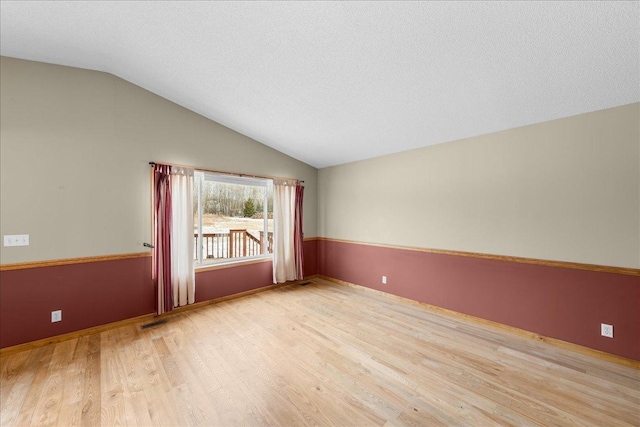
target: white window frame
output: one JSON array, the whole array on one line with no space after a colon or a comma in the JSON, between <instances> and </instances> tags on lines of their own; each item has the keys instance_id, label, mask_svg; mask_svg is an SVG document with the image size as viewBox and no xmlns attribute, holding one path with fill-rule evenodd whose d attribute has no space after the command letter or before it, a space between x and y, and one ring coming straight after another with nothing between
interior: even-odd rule
<instances>
[{"instance_id":1,"label":"white window frame","mask_svg":"<svg viewBox=\"0 0 640 427\"><path fill-rule=\"evenodd\" d=\"M268 253L268 193L269 185L272 185L272 180L264 178L258 178L214 173L203 171L196 171L194 175L194 185L197 191L198 215L197 221L198 227L198 235L196 249L195 267L200 267L230 263L235 263L249 260L264 259L272 259L272 254ZM202 202L202 183L205 181L259 187L265 188L263 203L263 229L265 240L262 246L262 253L258 255L233 258L203 259L203 232L202 219L203 215Z\"/></svg>"}]
</instances>

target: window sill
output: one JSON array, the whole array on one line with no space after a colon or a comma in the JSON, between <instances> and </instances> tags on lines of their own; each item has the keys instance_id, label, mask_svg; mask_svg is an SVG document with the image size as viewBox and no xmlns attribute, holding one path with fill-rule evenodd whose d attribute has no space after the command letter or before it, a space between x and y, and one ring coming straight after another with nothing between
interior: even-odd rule
<instances>
[{"instance_id":1,"label":"window sill","mask_svg":"<svg viewBox=\"0 0 640 427\"><path fill-rule=\"evenodd\" d=\"M272 255L263 257L240 260L232 260L215 263L198 265L194 267L195 273L197 273L214 270L229 268L247 265L266 262L272 262Z\"/></svg>"}]
</instances>

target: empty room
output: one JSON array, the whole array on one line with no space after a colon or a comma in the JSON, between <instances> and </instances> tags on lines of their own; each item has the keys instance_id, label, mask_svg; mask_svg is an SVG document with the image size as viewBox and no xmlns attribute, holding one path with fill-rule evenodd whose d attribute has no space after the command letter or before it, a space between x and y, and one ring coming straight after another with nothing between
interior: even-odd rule
<instances>
[{"instance_id":1,"label":"empty room","mask_svg":"<svg viewBox=\"0 0 640 427\"><path fill-rule=\"evenodd\" d=\"M307 426L422 426L555 425L640 426L640 2L349 2L7 1L0 1L0 378L0 426Z\"/></svg>"}]
</instances>

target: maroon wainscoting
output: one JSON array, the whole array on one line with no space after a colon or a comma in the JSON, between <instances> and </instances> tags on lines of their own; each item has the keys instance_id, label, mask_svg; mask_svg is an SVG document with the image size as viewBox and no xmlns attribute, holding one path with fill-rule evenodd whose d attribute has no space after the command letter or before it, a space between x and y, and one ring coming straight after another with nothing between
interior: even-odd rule
<instances>
[{"instance_id":1,"label":"maroon wainscoting","mask_svg":"<svg viewBox=\"0 0 640 427\"><path fill-rule=\"evenodd\" d=\"M0 272L0 347L7 347L152 313L154 312L154 291L151 279L151 257L136 258L4 271ZM52 310L62 310L62 322L51 323L51 314Z\"/></svg>"},{"instance_id":2,"label":"maroon wainscoting","mask_svg":"<svg viewBox=\"0 0 640 427\"><path fill-rule=\"evenodd\" d=\"M320 240L318 250L319 274L507 325L553 338L640 361L640 277L628 275L545 266L416 251L343 242ZM600 323L614 324L614 339L600 337ZM387 285L380 284L382 275L387 276Z\"/></svg>"},{"instance_id":3,"label":"maroon wainscoting","mask_svg":"<svg viewBox=\"0 0 640 427\"><path fill-rule=\"evenodd\" d=\"M151 257L89 262L57 266L0 271L0 348L8 347L148 314L155 313L155 291L151 278ZM196 301L200 302L267 286L272 284L272 262L263 262L196 273ZM318 274L318 240L304 241L305 276ZM51 323L51 313L55 310L62 310L62 322Z\"/></svg>"},{"instance_id":4,"label":"maroon wainscoting","mask_svg":"<svg viewBox=\"0 0 640 427\"><path fill-rule=\"evenodd\" d=\"M196 302L201 302L235 294L255 289L273 284L273 279L272 262L259 262L259 263L231 266L224 268L200 272L196 272ZM304 253L304 271L305 277L318 274L317 253L318 242L316 239L304 241L303 247Z\"/></svg>"},{"instance_id":5,"label":"maroon wainscoting","mask_svg":"<svg viewBox=\"0 0 640 427\"><path fill-rule=\"evenodd\" d=\"M235 266L228 266L224 268L198 272L197 270L195 275L196 283L196 302L202 302L247 291L274 284L273 283L272 262L266 261L252 264L239 264Z\"/></svg>"},{"instance_id":6,"label":"maroon wainscoting","mask_svg":"<svg viewBox=\"0 0 640 427\"><path fill-rule=\"evenodd\" d=\"M318 240L314 238L314 239L305 240L303 243L304 259L304 276L307 277L319 274L318 273Z\"/></svg>"}]
</instances>

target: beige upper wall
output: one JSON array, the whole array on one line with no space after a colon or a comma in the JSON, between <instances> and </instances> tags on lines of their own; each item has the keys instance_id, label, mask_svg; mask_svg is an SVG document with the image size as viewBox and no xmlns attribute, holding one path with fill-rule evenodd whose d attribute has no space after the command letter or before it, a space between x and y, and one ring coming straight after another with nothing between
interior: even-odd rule
<instances>
[{"instance_id":1,"label":"beige upper wall","mask_svg":"<svg viewBox=\"0 0 640 427\"><path fill-rule=\"evenodd\" d=\"M382 244L476 252L634 268L640 268L640 103L620 107L353 163L319 170L319 236Z\"/></svg>"},{"instance_id":2,"label":"beige upper wall","mask_svg":"<svg viewBox=\"0 0 640 427\"><path fill-rule=\"evenodd\" d=\"M319 171L110 74L1 57L0 62L0 234L30 234L31 246L0 249L1 264L144 251L142 244L151 240L149 160L245 173L290 177L306 180L304 235L408 246L469 251L640 268L640 103L330 168Z\"/></svg>"},{"instance_id":3,"label":"beige upper wall","mask_svg":"<svg viewBox=\"0 0 640 427\"><path fill-rule=\"evenodd\" d=\"M143 252L142 242L151 242L150 161L174 163L241 173L297 178L305 181L304 230L306 237L317 236L317 169L307 165L112 75L104 73L2 57L0 61L0 224L1 234L30 234L31 245L27 247L1 247L1 264L101 255Z\"/></svg>"}]
</instances>

